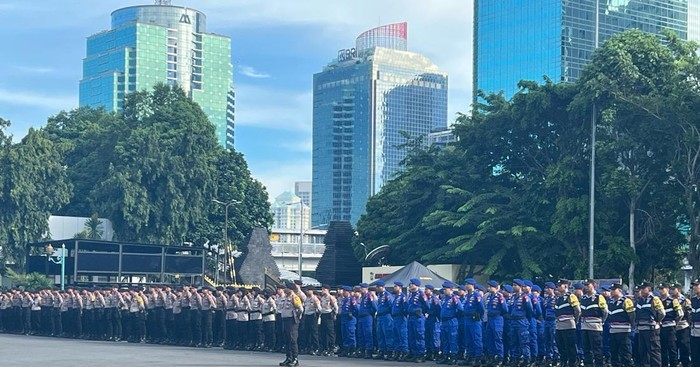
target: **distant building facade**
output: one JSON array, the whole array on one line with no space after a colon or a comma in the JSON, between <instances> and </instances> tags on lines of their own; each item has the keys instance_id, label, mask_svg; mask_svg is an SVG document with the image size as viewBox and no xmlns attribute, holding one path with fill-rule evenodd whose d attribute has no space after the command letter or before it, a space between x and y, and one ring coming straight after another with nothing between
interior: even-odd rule
<instances>
[{"instance_id":1,"label":"distant building facade","mask_svg":"<svg viewBox=\"0 0 700 367\"><path fill-rule=\"evenodd\" d=\"M323 225L335 220L356 222L364 212L367 200L400 170L405 151L402 146L407 140L405 134L414 137L426 136L431 130L447 127L447 98L448 76L425 56L407 50L407 23L396 23L372 29L358 36L354 48L339 50L338 56L320 72L314 75L313 88L312 226Z\"/></svg>"},{"instance_id":2,"label":"distant building facade","mask_svg":"<svg viewBox=\"0 0 700 367\"><path fill-rule=\"evenodd\" d=\"M311 215L309 206L304 205L300 197L290 192L284 192L275 198L275 202L270 205L270 210L273 215L273 229L286 229L299 231L301 224L305 230L310 229L310 219Z\"/></svg>"}]
</instances>

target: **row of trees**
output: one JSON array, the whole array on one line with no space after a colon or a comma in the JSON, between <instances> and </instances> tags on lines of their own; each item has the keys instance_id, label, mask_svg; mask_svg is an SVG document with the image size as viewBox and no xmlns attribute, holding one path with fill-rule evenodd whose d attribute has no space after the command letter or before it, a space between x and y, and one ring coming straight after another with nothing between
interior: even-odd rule
<instances>
[{"instance_id":1,"label":"row of trees","mask_svg":"<svg viewBox=\"0 0 700 367\"><path fill-rule=\"evenodd\" d=\"M168 244L181 244L187 240L199 244L208 240L213 243L223 243L224 212L222 207L212 203L213 199L241 201L229 210L229 238L233 243L243 240L253 227L269 227L272 221L265 187L253 178L241 153L218 146L214 128L198 105L179 88L159 85L149 92L137 92L127 96L122 113L116 114L86 107L60 113L48 119L46 126L40 129L31 129L23 139L15 144L5 132L10 122L0 119L0 205L0 243L9 244L3 250L6 257L22 263L25 243L41 240L47 233L48 215L89 216L94 213L112 220L116 240Z\"/></svg>"},{"instance_id":2,"label":"row of trees","mask_svg":"<svg viewBox=\"0 0 700 367\"><path fill-rule=\"evenodd\" d=\"M588 223L591 116L597 114L596 174L595 261L596 277L623 277L633 285L636 279L673 279L685 255L697 273L700 268L700 191L700 66L696 46L668 32L664 40L638 31L629 31L606 42L593 56L593 60L576 83L520 82L520 91L508 101L501 95L481 95L470 116L460 115L454 127L459 142L442 150L421 148L420 140L407 145L406 169L368 202L366 215L358 222L359 241L371 247L390 244L392 261L403 264L418 256L423 262L460 262L468 275L481 273L503 278L518 276L538 278L581 278L586 275L588 252Z\"/></svg>"}]
</instances>

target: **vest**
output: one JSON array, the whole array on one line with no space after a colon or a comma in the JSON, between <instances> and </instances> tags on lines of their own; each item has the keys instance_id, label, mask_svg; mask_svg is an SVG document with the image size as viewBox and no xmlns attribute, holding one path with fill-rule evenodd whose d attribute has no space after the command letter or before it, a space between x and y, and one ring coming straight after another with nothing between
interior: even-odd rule
<instances>
[{"instance_id":1,"label":"vest","mask_svg":"<svg viewBox=\"0 0 700 367\"><path fill-rule=\"evenodd\" d=\"M605 317L604 311L607 307L607 303L602 295L596 294L595 293L589 296L585 295L580 299L581 315L581 326L582 330L602 331L603 318Z\"/></svg>"},{"instance_id":2,"label":"vest","mask_svg":"<svg viewBox=\"0 0 700 367\"><path fill-rule=\"evenodd\" d=\"M629 313L635 310L633 302L629 299L622 297L618 300L610 299L608 302L608 312L609 310L607 321L610 326L610 332L614 333L631 332L631 321L629 315Z\"/></svg>"},{"instance_id":3,"label":"vest","mask_svg":"<svg viewBox=\"0 0 700 367\"><path fill-rule=\"evenodd\" d=\"M637 308L636 317L639 330L649 330L659 328L658 323L663 317L663 306L659 298L654 296L650 296L645 298L637 298L636 307Z\"/></svg>"},{"instance_id":4,"label":"vest","mask_svg":"<svg viewBox=\"0 0 700 367\"><path fill-rule=\"evenodd\" d=\"M700 298L695 296L691 298L691 306L689 318L690 318L691 336L700 337Z\"/></svg>"},{"instance_id":5,"label":"vest","mask_svg":"<svg viewBox=\"0 0 700 367\"><path fill-rule=\"evenodd\" d=\"M665 314L664 318L661 322L661 327L676 327L677 325L676 321L679 315L678 310L680 310L680 303L678 303L678 300L674 299L669 296L665 299L661 300L664 308Z\"/></svg>"}]
</instances>

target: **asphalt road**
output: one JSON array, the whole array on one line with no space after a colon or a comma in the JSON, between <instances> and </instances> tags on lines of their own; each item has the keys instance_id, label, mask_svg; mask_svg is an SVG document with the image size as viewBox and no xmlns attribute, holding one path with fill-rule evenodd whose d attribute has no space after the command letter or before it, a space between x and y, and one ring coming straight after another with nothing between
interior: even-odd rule
<instances>
[{"instance_id":1,"label":"asphalt road","mask_svg":"<svg viewBox=\"0 0 700 367\"><path fill-rule=\"evenodd\" d=\"M0 367L21 367L129 367L152 366L185 367L204 366L208 367L231 366L277 366L285 357L281 354L258 352L226 351L220 348L202 349L168 346L91 341L15 335L0 334ZM300 367L357 367L362 365L383 366L405 366L414 364L329 357L301 356ZM431 362L422 365L435 365Z\"/></svg>"}]
</instances>

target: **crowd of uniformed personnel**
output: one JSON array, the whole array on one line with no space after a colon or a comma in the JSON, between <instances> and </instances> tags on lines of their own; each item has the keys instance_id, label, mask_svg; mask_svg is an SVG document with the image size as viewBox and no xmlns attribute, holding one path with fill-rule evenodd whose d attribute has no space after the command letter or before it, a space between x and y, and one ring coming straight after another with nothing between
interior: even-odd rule
<instances>
[{"instance_id":1,"label":"crowd of uniformed personnel","mask_svg":"<svg viewBox=\"0 0 700 367\"><path fill-rule=\"evenodd\" d=\"M339 287L336 293L326 284L320 290L291 283L278 287L277 291L228 287L148 286L87 288L45 289L34 292L12 289L0 294L0 332L115 341L286 353L286 358L279 366L298 366L298 353L409 362L435 361L440 364L473 366L550 367L586 367L690 367L691 360L700 361L700 282L693 282L693 296L686 298L677 284L662 284L655 288L649 283L643 283L627 296L620 284L597 288L593 279L571 285L569 281L545 282L542 288L527 280L515 279L510 285L489 281L485 287L470 278L461 285L445 282L439 290L429 285L422 288L420 279L411 279L408 286L396 281L391 292L384 282Z\"/></svg>"}]
</instances>

